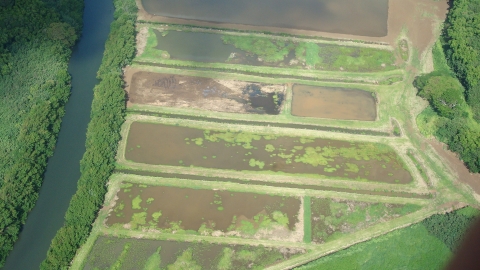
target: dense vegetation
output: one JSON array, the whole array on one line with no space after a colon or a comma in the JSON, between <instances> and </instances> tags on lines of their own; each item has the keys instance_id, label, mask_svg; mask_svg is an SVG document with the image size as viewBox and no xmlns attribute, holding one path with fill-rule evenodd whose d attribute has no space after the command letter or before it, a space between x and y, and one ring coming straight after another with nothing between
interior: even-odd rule
<instances>
[{"instance_id":1,"label":"dense vegetation","mask_svg":"<svg viewBox=\"0 0 480 270\"><path fill-rule=\"evenodd\" d=\"M471 172L480 172L480 126L478 122L480 117L480 30L477 26L480 22L480 0L471 1L463 0L454 1L446 22L444 34L440 41L444 42L443 47L438 41L433 50L435 68L434 72L417 77L413 84L419 89L418 95L428 100L432 108L424 111L418 118L418 123L421 130L425 135L434 135L441 141L447 144L451 150L458 153ZM453 71L448 67L447 62L452 66Z\"/></svg>"},{"instance_id":2,"label":"dense vegetation","mask_svg":"<svg viewBox=\"0 0 480 270\"><path fill-rule=\"evenodd\" d=\"M480 0L455 0L447 18L444 34L446 42L447 54L447 58L455 73L466 89L466 97L467 101L472 108L476 120L480 121L480 27L477 26L480 24Z\"/></svg>"},{"instance_id":3,"label":"dense vegetation","mask_svg":"<svg viewBox=\"0 0 480 270\"><path fill-rule=\"evenodd\" d=\"M84 243L88 236L97 213L103 201L106 190L105 186L114 168L116 150L120 136L119 131L124 120L125 102L125 94L123 88L122 67L129 63L135 54L135 25L137 7L134 0L114 0L115 10L114 16L115 20L111 25L111 31L107 41L103 59L97 76L100 81L94 90L94 99L92 104L91 119L87 130L86 151L81 161L81 176L78 182L77 191L70 202L65 218L64 226L58 231L52 242L46 258L41 265L41 269L63 269L68 267L80 245Z\"/></svg>"},{"instance_id":4,"label":"dense vegetation","mask_svg":"<svg viewBox=\"0 0 480 270\"><path fill-rule=\"evenodd\" d=\"M4 264L6 258L18 236L21 227L37 199L48 157L52 155L64 110L64 106L70 94L70 76L67 72L68 62L71 52L71 48L79 35L84 1L74 0L51 1L31 0L0 0L0 116L0 206L0 267Z\"/></svg>"},{"instance_id":5,"label":"dense vegetation","mask_svg":"<svg viewBox=\"0 0 480 270\"><path fill-rule=\"evenodd\" d=\"M443 242L453 253L458 246L465 232L468 228L473 222L478 214L478 210L471 208L465 208L460 210L443 214L436 214L422 221L422 223L427 229L429 233L433 235Z\"/></svg>"}]
</instances>

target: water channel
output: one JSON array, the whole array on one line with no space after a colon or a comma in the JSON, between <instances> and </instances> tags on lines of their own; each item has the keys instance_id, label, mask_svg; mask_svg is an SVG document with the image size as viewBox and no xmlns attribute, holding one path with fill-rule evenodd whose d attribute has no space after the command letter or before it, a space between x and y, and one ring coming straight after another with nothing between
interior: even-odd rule
<instances>
[{"instance_id":1,"label":"water channel","mask_svg":"<svg viewBox=\"0 0 480 270\"><path fill-rule=\"evenodd\" d=\"M110 24L113 20L114 7L111 0L85 0L82 37L74 49L69 65L69 72L72 76L72 94L66 106L66 115L64 116L54 155L49 159L43 183L36 206L29 215L18 240L9 256L3 269L23 270L38 269L40 264L45 258L51 241L59 228L63 225L65 213L68 207L71 198L75 192L80 174L80 166L79 162L85 151L86 130L90 117L90 110L93 97L93 87L97 82L96 73L100 65L104 49L104 45L110 30Z\"/></svg>"}]
</instances>

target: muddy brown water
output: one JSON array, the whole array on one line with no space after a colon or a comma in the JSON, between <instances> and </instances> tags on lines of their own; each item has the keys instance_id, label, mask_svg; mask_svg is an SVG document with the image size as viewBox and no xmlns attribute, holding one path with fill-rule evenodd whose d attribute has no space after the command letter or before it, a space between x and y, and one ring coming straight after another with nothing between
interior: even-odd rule
<instances>
[{"instance_id":1,"label":"muddy brown water","mask_svg":"<svg viewBox=\"0 0 480 270\"><path fill-rule=\"evenodd\" d=\"M294 84L293 89L292 114L296 116L334 119L351 120L357 120L372 121L376 120L376 102L374 96L369 92L361 90L332 87L323 87L302 85Z\"/></svg>"},{"instance_id":2,"label":"muddy brown water","mask_svg":"<svg viewBox=\"0 0 480 270\"><path fill-rule=\"evenodd\" d=\"M295 1L281 0L265 0L261 1L249 0L226 1L220 0L206 0L202 1L188 0L142 0L143 7L149 14L160 16L220 23L274 27L328 32L366 36L379 37L387 35L388 0L365 0L361 1L351 0L299 0Z\"/></svg>"},{"instance_id":3,"label":"muddy brown water","mask_svg":"<svg viewBox=\"0 0 480 270\"><path fill-rule=\"evenodd\" d=\"M288 216L288 229L293 230L298 220L298 213L300 209L300 199L293 197L272 196L268 195L251 193L193 189L161 186L142 186L135 184L131 187L120 189L117 194L118 200L116 205L125 204L121 215L117 215L113 211L106 221L107 225L120 224L128 224L132 219L132 214L146 211L147 215L146 223L153 221L152 214L161 211L161 216L156 223L158 228L171 228L171 222L180 223L181 229L197 231L204 224L209 228L226 232L232 230L240 226L242 220L250 222L258 227L259 223L252 219L259 214L270 215L275 211L279 211ZM132 209L132 198L141 197L140 209ZM149 198L154 202L148 203Z\"/></svg>"},{"instance_id":4,"label":"muddy brown water","mask_svg":"<svg viewBox=\"0 0 480 270\"><path fill-rule=\"evenodd\" d=\"M155 105L159 106L196 108L215 111L266 114L278 114L283 100L285 86L249 82L222 80L218 80L209 78L138 71L131 76L130 84L128 87L128 99L130 103L141 104ZM273 96L277 97L276 103Z\"/></svg>"},{"instance_id":5,"label":"muddy brown water","mask_svg":"<svg viewBox=\"0 0 480 270\"><path fill-rule=\"evenodd\" d=\"M216 269L223 254L223 250L227 248L231 249L236 254L247 252L254 255L249 258L240 258L240 256L232 256L232 269L259 269L288 259L305 251L286 248L281 249L239 245L211 244L204 242L195 243L170 241L166 240L158 240L123 238L119 238L111 236L99 236L96 240L92 248L85 261L85 265L83 269L87 270L100 269L108 269L116 263L125 246L129 245L128 251L118 269L129 270L133 270L144 269L146 263L149 257L156 253L160 255L160 263L157 269L167 269L168 266L174 263L183 252L189 248L192 252L192 261L203 269Z\"/></svg>"},{"instance_id":6,"label":"muddy brown water","mask_svg":"<svg viewBox=\"0 0 480 270\"><path fill-rule=\"evenodd\" d=\"M412 181L411 175L404 167L403 163L393 150L385 145L369 143L359 143L322 139L305 140L305 138L291 137L268 138L247 133L228 133L215 131L208 133L203 130L192 128L140 122L131 123L126 147L125 158L134 162L158 165L187 166L236 170L284 172L291 174L299 174L322 175L328 177L355 180L405 184ZM206 136L218 136L232 136L238 141L230 143L221 140L214 142L208 140ZM316 155L330 155L331 151L338 151L346 154L344 156L333 154L325 164L323 158ZM254 136L258 138L252 140L250 145L239 142ZM300 158L306 159L307 163L296 160ZM312 153L306 151L314 149L318 154ZM308 163L316 163L317 167Z\"/></svg>"}]
</instances>

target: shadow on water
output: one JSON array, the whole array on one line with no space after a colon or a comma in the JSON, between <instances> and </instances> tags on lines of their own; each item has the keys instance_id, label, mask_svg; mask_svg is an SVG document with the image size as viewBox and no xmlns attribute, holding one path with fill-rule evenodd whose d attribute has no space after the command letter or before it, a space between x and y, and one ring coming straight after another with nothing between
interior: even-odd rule
<instances>
[{"instance_id":1,"label":"shadow on water","mask_svg":"<svg viewBox=\"0 0 480 270\"><path fill-rule=\"evenodd\" d=\"M64 216L72 196L75 192L80 174L80 167L79 162L85 150L85 138L86 130L90 117L90 110L93 97L93 87L97 83L96 74L101 62L110 24L113 20L113 3L109 0L96 1L92 0L86 0L83 19L83 29L81 38L74 50L69 65L69 72L72 76L72 93L69 101L66 105L66 113L64 117L56 146L54 155L49 159L42 186L36 206L29 215L18 240L9 256L3 269L37 269L46 256L47 251L53 238L57 231L64 224Z\"/></svg>"}]
</instances>

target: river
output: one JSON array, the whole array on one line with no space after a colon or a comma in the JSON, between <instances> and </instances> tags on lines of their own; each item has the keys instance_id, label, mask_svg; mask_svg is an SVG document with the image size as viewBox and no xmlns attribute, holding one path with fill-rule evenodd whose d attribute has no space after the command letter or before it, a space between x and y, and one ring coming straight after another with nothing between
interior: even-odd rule
<instances>
[{"instance_id":1,"label":"river","mask_svg":"<svg viewBox=\"0 0 480 270\"><path fill-rule=\"evenodd\" d=\"M45 258L51 241L64 222L64 216L71 198L76 191L78 180L80 176L80 166L79 162L85 151L86 130L90 117L90 112L93 95L93 88L97 84L96 73L102 60L104 45L110 31L110 24L113 20L113 14L114 8L111 0L85 0L85 6L83 18L83 29L81 38L75 47L69 63L69 72L72 76L72 94L66 106L66 113L63 120L54 155L49 159L42 187L35 208L31 211L23 228L19 238L9 256L3 269L21 270L38 269L40 264Z\"/></svg>"}]
</instances>

